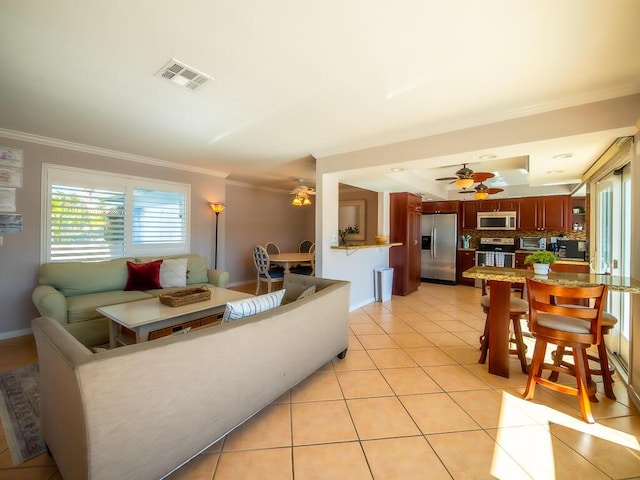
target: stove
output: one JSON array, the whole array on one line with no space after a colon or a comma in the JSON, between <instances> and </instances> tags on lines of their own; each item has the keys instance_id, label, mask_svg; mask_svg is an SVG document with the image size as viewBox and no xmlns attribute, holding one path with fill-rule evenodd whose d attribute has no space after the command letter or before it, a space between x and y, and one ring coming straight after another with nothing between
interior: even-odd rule
<instances>
[{"instance_id":1,"label":"stove","mask_svg":"<svg viewBox=\"0 0 640 480\"><path fill-rule=\"evenodd\" d=\"M481 238L476 254L476 266L488 266L508 268L515 268L515 257L516 243L515 238Z\"/></svg>"}]
</instances>

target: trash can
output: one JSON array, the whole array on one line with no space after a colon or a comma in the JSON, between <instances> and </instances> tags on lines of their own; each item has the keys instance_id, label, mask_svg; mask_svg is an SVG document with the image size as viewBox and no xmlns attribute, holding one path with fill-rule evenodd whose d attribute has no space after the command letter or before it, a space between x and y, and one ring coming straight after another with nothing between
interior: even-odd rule
<instances>
[{"instance_id":1,"label":"trash can","mask_svg":"<svg viewBox=\"0 0 640 480\"><path fill-rule=\"evenodd\" d=\"M375 300L381 302L386 302L391 300L394 268L385 267L383 268L376 268L374 271L374 290Z\"/></svg>"}]
</instances>

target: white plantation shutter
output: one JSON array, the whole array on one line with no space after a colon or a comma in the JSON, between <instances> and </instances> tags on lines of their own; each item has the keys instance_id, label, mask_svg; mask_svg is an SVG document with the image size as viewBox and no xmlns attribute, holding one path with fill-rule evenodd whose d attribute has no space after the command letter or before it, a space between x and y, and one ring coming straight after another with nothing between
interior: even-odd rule
<instances>
[{"instance_id":1,"label":"white plantation shutter","mask_svg":"<svg viewBox=\"0 0 640 480\"><path fill-rule=\"evenodd\" d=\"M51 189L50 256L51 261L100 260L125 256L125 224L124 220L125 204L125 193L121 192L60 185L52 185Z\"/></svg>"},{"instance_id":2,"label":"white plantation shutter","mask_svg":"<svg viewBox=\"0 0 640 480\"><path fill-rule=\"evenodd\" d=\"M43 230L46 234L43 244L43 262L54 261L92 261L133 256L148 256L188 252L188 240L190 189L189 185L122 176L114 174L44 164L43 171L46 187L43 197L45 210Z\"/></svg>"}]
</instances>

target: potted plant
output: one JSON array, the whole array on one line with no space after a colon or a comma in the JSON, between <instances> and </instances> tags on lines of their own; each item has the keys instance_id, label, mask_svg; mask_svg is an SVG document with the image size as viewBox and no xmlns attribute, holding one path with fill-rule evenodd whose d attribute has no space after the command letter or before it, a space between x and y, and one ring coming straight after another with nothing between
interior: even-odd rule
<instances>
[{"instance_id":1,"label":"potted plant","mask_svg":"<svg viewBox=\"0 0 640 480\"><path fill-rule=\"evenodd\" d=\"M548 275L550 265L554 264L556 261L556 257L553 252L541 250L542 251L537 251L529 255L525 258L525 264L533 264L535 274L540 275Z\"/></svg>"},{"instance_id":2,"label":"potted plant","mask_svg":"<svg viewBox=\"0 0 640 480\"><path fill-rule=\"evenodd\" d=\"M354 234L358 234L359 232L359 228L356 224L355 226L348 226L343 229L339 229L340 242L342 246L346 244L346 236L349 235Z\"/></svg>"}]
</instances>

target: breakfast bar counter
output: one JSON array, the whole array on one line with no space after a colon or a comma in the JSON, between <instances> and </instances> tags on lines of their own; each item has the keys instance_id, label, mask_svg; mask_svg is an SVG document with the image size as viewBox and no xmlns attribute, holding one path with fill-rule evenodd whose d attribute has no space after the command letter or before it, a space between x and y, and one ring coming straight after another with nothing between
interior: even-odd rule
<instances>
[{"instance_id":1,"label":"breakfast bar counter","mask_svg":"<svg viewBox=\"0 0 640 480\"><path fill-rule=\"evenodd\" d=\"M466 278L483 279L489 281L491 291L489 317L489 332L488 372L493 374L509 378L509 297L511 293L510 287L511 283L524 283L528 277L542 282L554 285L573 286L608 285L608 290L636 294L640 293L640 281L634 278L603 275L576 273L550 272L548 276L535 275L533 270L521 269L475 266L463 272L462 276Z\"/></svg>"}]
</instances>

